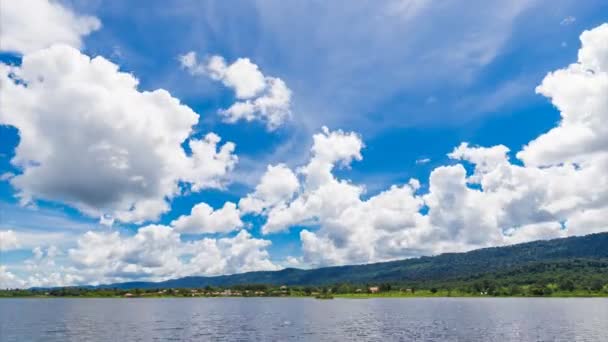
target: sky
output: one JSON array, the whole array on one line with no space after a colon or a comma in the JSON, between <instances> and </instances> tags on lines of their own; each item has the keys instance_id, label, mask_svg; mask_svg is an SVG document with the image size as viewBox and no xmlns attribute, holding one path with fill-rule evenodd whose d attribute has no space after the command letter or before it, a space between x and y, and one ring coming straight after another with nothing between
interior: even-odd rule
<instances>
[{"instance_id":1,"label":"sky","mask_svg":"<svg viewBox=\"0 0 608 342\"><path fill-rule=\"evenodd\" d=\"M189 1L23 0L2 2L0 18L0 288L62 286L146 280L157 281L192 275L220 275L252 271L369 263L608 231L608 4L604 1L545 0L467 1L396 0L378 1Z\"/></svg>"}]
</instances>

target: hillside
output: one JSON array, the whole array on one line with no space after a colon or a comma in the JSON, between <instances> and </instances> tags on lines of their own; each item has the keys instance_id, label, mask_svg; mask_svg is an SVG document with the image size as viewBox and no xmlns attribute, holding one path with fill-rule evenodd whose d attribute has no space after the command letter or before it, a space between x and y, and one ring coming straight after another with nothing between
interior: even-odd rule
<instances>
[{"instance_id":1,"label":"hillside","mask_svg":"<svg viewBox=\"0 0 608 342\"><path fill-rule=\"evenodd\" d=\"M160 282L133 282L103 285L99 287L124 289L139 288L190 288L210 286L230 286L243 284L296 285L322 285L342 283L362 284L371 283L382 283L421 284L430 283L463 282L490 277L494 279L512 278L515 273L521 279L545 276L547 272L558 270L562 276L576 277L580 274L608 276L608 232L578 237L573 237L543 241L538 241L502 247L485 248L464 253L447 253L436 256L370 264L320 268L308 270L290 268L278 271L251 272L224 276L208 277L188 277Z\"/></svg>"}]
</instances>

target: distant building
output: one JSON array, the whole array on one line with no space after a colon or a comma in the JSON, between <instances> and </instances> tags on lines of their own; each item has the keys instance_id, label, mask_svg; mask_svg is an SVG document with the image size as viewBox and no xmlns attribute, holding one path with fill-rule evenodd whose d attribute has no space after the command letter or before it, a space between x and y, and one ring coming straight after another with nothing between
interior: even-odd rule
<instances>
[{"instance_id":1,"label":"distant building","mask_svg":"<svg viewBox=\"0 0 608 342\"><path fill-rule=\"evenodd\" d=\"M354 292L359 293L363 292L363 290L359 288L357 289L355 289L357 290Z\"/></svg>"},{"instance_id":2,"label":"distant building","mask_svg":"<svg viewBox=\"0 0 608 342\"><path fill-rule=\"evenodd\" d=\"M371 293L378 293L379 291L379 287L375 286L371 287L369 287L368 291Z\"/></svg>"},{"instance_id":3,"label":"distant building","mask_svg":"<svg viewBox=\"0 0 608 342\"><path fill-rule=\"evenodd\" d=\"M133 294L131 293L126 293L125 292L124 297L133 297Z\"/></svg>"}]
</instances>

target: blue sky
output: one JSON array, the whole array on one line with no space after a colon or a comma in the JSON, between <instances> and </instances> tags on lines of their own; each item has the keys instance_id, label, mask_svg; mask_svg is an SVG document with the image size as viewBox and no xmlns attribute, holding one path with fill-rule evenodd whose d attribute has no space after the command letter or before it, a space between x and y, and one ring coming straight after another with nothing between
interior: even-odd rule
<instances>
[{"instance_id":1,"label":"blue sky","mask_svg":"<svg viewBox=\"0 0 608 342\"><path fill-rule=\"evenodd\" d=\"M483 1L321 1L295 2L267 1L179 1L169 5L164 1L62 1L30 0L51 18L46 25L18 6L8 11L5 26L26 23L21 33L6 29L0 62L27 71L23 77L40 72L42 84L56 78L61 92L51 86L36 93L33 85L22 92L3 90L0 138L0 231L10 232L1 251L2 278L6 286L54 285L146 279L155 280L194 274L219 274L290 266L307 267L386 260L604 230L602 226L581 232L575 222L596 222L582 213L604 209L604 202L587 193L558 189L550 182L538 193L503 194L513 185L536 190L540 183L530 177L504 180L504 166L535 175L548 167L551 176L565 174L567 165L582 165L581 179L601 170L604 160L589 156L594 145L606 152L605 142L579 141L590 149L550 159L539 137L558 125L568 113L560 103L582 101L551 87L535 92L548 73L578 62L581 32L593 29L608 21L606 1L506 1L496 4ZM104 118L100 101L82 105L101 74L68 78L59 67L40 67L41 62L19 67L27 57L55 65L84 56L101 58L115 64L118 71L106 71L110 75L126 73L139 80L137 92L163 89L197 115L169 105L156 138L181 136L178 126L188 131L180 146L186 155L174 158L166 146L153 151L144 149L156 140L138 140L139 129L121 131L121 118L133 114L133 125L156 112L143 112L149 103L129 107L130 99L112 104L123 114ZM222 138L214 148L233 141L238 162L222 161L223 171L210 171L205 160L187 175L181 173L195 155L188 143L203 140L210 131ZM264 109L251 112L251 121L221 113L239 101L250 103L269 95L276 80L283 81L290 95L277 112L282 115L279 126L270 128ZM120 153L107 158L152 168L127 179L113 177L107 166L96 168L86 151L107 142ZM158 176L164 188L154 205L166 201L166 208L143 214L143 219L129 218L155 190L135 183L134 177L152 181ZM234 202L237 213L222 221L208 212L180 228L175 221L201 202L219 212L226 202ZM292 190L288 180L270 174L272 194L254 193L269 165L282 164L297 180ZM251 85L241 70L227 71L247 57L264 90L238 99L238 92ZM464 189L449 195L448 173L457 178L460 166L471 176ZM473 223L475 208L487 202L488 223ZM96 260L114 256L97 253L93 247L124 253L109 265ZM240 201L250 195L264 202L263 209L248 209ZM163 248L180 250L155 264L151 255ZM593 44L607 42L599 32L588 48L601 61L605 56ZM506 145L510 161L496 162L496 145ZM349 225L341 215L370 218L370 222ZM154 240L165 233L182 241L180 246ZM198 257L223 267L195 267L190 263ZM149 225L153 243L144 248L142 228ZM222 69L216 74L210 63L213 56L224 58ZM587 113L600 119L608 109L599 104ZM162 178L152 166L180 168ZM459 157L447 156L464 141L470 144ZM198 59L187 66L180 57L192 51ZM607 70L581 60L601 78ZM523 200L531 200L536 211L522 213ZM53 35L53 24L71 33ZM67 44L72 50L50 51L59 44ZM327 174L314 168L315 162L329 167ZM107 90L115 100L123 97L117 90ZM387 194L394 184L404 194ZM219 251L213 253L201 241L212 243ZM114 144L111 137L134 135ZM100 215L113 220L111 225L100 223ZM362 247L359 243L371 238L373 247ZM54 103L27 104L47 98ZM19 177L29 169L38 176ZM177 266L165 260L188 260ZM169 190L166 178L180 190ZM98 20L77 23L76 17ZM275 202L263 196L284 196ZM102 269L100 277L93 276L95 267ZM316 185L314 177L328 178ZM237 245L239 235L247 245ZM35 38L35 32L50 32Z\"/></svg>"}]
</instances>

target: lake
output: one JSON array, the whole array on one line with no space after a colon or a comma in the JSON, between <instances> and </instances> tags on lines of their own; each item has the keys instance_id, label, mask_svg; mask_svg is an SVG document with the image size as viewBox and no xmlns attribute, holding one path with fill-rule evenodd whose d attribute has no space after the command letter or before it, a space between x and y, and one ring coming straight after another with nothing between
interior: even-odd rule
<instances>
[{"instance_id":1,"label":"lake","mask_svg":"<svg viewBox=\"0 0 608 342\"><path fill-rule=\"evenodd\" d=\"M165 341L169 340L272 341L353 341L600 341L608 341L608 298L392 298L319 300L308 298L191 298L101 299L25 299L0 299L0 341Z\"/></svg>"}]
</instances>

